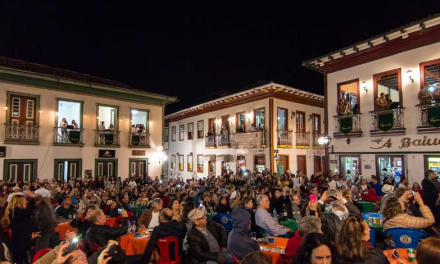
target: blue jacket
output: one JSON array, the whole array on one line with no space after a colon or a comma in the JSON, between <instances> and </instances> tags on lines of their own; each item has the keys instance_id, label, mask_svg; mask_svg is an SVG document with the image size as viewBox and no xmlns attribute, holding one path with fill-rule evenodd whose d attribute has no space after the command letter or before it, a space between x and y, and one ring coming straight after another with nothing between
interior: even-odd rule
<instances>
[{"instance_id":1,"label":"blue jacket","mask_svg":"<svg viewBox=\"0 0 440 264\"><path fill-rule=\"evenodd\" d=\"M371 188L375 189L376 193L376 196L383 196L383 194L382 189L381 191L382 186L379 181L375 184L374 185L371 181L370 186Z\"/></svg>"},{"instance_id":2,"label":"blue jacket","mask_svg":"<svg viewBox=\"0 0 440 264\"><path fill-rule=\"evenodd\" d=\"M200 195L204 193L205 189L204 185L194 197L194 203L197 208L200 204Z\"/></svg>"},{"instance_id":3,"label":"blue jacket","mask_svg":"<svg viewBox=\"0 0 440 264\"><path fill-rule=\"evenodd\" d=\"M232 230L228 237L228 244L227 249L230 254L236 257L240 261L249 253L255 251L260 251L260 247L257 241L251 239L248 234L249 230L249 225L251 218L250 213L244 209L238 208L233 210L231 215L234 225Z\"/></svg>"}]
</instances>

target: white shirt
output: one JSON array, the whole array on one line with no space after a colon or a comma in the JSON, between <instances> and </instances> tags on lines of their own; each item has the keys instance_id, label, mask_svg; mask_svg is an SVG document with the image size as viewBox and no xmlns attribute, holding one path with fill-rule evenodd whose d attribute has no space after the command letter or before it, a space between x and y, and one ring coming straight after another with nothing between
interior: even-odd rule
<instances>
[{"instance_id":1,"label":"white shirt","mask_svg":"<svg viewBox=\"0 0 440 264\"><path fill-rule=\"evenodd\" d=\"M156 213L152 212L152 217L150 222L148 228L153 228L159 225L159 212Z\"/></svg>"},{"instance_id":2,"label":"white shirt","mask_svg":"<svg viewBox=\"0 0 440 264\"><path fill-rule=\"evenodd\" d=\"M329 190L330 190L334 191L337 190L338 184L336 181L332 180L333 181L330 181L328 185L329 185Z\"/></svg>"},{"instance_id":3,"label":"white shirt","mask_svg":"<svg viewBox=\"0 0 440 264\"><path fill-rule=\"evenodd\" d=\"M135 181L130 181L128 184L129 187L136 187L137 185Z\"/></svg>"},{"instance_id":4,"label":"white shirt","mask_svg":"<svg viewBox=\"0 0 440 264\"><path fill-rule=\"evenodd\" d=\"M293 179L293 186L296 187L300 187L301 185L302 178L296 177Z\"/></svg>"},{"instance_id":5,"label":"white shirt","mask_svg":"<svg viewBox=\"0 0 440 264\"><path fill-rule=\"evenodd\" d=\"M45 188L41 187L39 189L35 191L35 194L39 194L44 198L49 197L47 198L51 198L50 191Z\"/></svg>"}]
</instances>

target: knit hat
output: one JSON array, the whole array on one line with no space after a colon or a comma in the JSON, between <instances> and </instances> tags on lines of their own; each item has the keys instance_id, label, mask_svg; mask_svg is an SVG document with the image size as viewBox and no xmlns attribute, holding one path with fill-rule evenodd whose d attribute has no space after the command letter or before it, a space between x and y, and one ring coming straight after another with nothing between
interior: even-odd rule
<instances>
[{"instance_id":1,"label":"knit hat","mask_svg":"<svg viewBox=\"0 0 440 264\"><path fill-rule=\"evenodd\" d=\"M386 184L381 188L381 189L383 193L387 194L392 192L394 191L394 187L392 185Z\"/></svg>"}]
</instances>

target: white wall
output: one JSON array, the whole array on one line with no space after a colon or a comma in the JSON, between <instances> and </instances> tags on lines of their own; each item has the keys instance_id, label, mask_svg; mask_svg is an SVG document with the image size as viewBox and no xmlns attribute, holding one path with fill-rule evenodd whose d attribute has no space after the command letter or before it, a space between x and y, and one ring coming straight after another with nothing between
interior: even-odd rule
<instances>
[{"instance_id":1,"label":"white wall","mask_svg":"<svg viewBox=\"0 0 440 264\"><path fill-rule=\"evenodd\" d=\"M374 154L378 154L384 152L402 154L406 155L407 173L410 182L416 181L420 183L423 178L425 168L423 165L423 153L428 152L439 151L438 146L413 146L400 148L403 138L419 139L423 140L425 136L432 139L437 138L440 140L440 133L425 134L417 134L416 125L417 127L416 112L415 105L419 104L418 93L421 87L420 82L420 72L419 65L420 63L440 58L440 43L436 43L429 45L354 67L336 72L328 75L328 100L329 118L328 122L329 134L334 133L335 121L333 117L336 113L337 100L336 102L337 84L346 81L359 78L360 83L367 82L368 93L361 89L360 93L360 104L362 115L361 120L363 137L357 138L351 138L351 144L346 144L346 138L336 139L334 138L331 144L334 145L334 151L347 153L352 152L361 153L363 162L362 167L365 165L371 165L371 169L362 169L364 175L376 174ZM404 111L404 119L406 130L406 136L384 136L380 144L370 141L378 137L370 137L370 116L369 112L374 110L374 90L373 74L401 68L401 74L402 92ZM389 139L392 139L392 146L379 149L372 149L380 146ZM414 83L411 82L407 74L407 70L411 70L413 74ZM331 164L334 170L338 164ZM336 159L334 155L329 159Z\"/></svg>"},{"instance_id":2,"label":"white wall","mask_svg":"<svg viewBox=\"0 0 440 264\"><path fill-rule=\"evenodd\" d=\"M95 161L98 157L98 150L103 148L99 148L95 147L95 133L97 120L96 113L97 104L103 104L119 106L119 117L123 121L119 121L120 141L120 148L115 148L118 161L118 177L127 178L129 171L129 158L148 158L150 164L148 168L149 175L154 176L161 174L161 167L158 161L156 147L162 147L162 128L163 124L162 107L122 101L77 94L28 87L19 85L4 83L0 83L0 105L6 106L6 95L7 91L22 93L32 94L40 96L40 108L44 112L40 114L40 146L16 145L7 145L7 155L6 159L38 159L38 177L41 179L52 179L54 176L54 159L78 159L82 158L82 173L84 177L84 170L92 169L94 176ZM57 102L57 98L65 98L84 102L84 112L88 116L83 118L84 126L84 132L83 139L84 147L75 147L53 146L52 142L54 137L54 125L56 121ZM150 126L150 135L151 148L146 150L146 156L132 156L132 149L128 148L129 134L131 128L130 119L130 108L150 109L150 121L154 121ZM4 125L6 122L6 111L1 108L4 114L0 114L0 144L4 145ZM4 162L0 160L0 171L3 171ZM106 122L106 128L111 124Z\"/></svg>"}]
</instances>

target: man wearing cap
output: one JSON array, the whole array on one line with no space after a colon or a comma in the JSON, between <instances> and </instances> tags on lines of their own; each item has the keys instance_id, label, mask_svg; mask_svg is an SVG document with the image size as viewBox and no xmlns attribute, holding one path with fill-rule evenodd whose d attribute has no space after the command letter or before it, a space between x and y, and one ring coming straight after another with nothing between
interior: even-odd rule
<instances>
[{"instance_id":1,"label":"man wearing cap","mask_svg":"<svg viewBox=\"0 0 440 264\"><path fill-rule=\"evenodd\" d=\"M159 198L155 198L152 202L152 208L147 210L143 212L141 216L137 221L138 226L142 226L143 225L148 228L153 228L159 225L159 214L162 209L163 201Z\"/></svg>"},{"instance_id":2,"label":"man wearing cap","mask_svg":"<svg viewBox=\"0 0 440 264\"><path fill-rule=\"evenodd\" d=\"M224 228L219 224L207 219L204 211L197 208L188 213L188 218L190 223L193 223L193 227L189 232L187 236L188 243L192 253L193 263L197 264L200 263L212 264L216 263L225 264L223 263L234 264L232 257L227 251L227 236Z\"/></svg>"},{"instance_id":3,"label":"man wearing cap","mask_svg":"<svg viewBox=\"0 0 440 264\"><path fill-rule=\"evenodd\" d=\"M173 220L173 214L171 210L166 208L160 212L159 219L160 224L154 228L148 243L145 251L142 257L142 263L150 263L152 253L157 243L158 239L170 236L175 237L179 239L178 248L178 252L180 256L182 253L183 240L184 240L187 230L186 225L180 222ZM175 249L169 251L170 253L170 261L175 260L176 256L174 256Z\"/></svg>"},{"instance_id":4,"label":"man wearing cap","mask_svg":"<svg viewBox=\"0 0 440 264\"><path fill-rule=\"evenodd\" d=\"M8 195L7 202L9 203L11 201L12 197L14 197L16 195L24 195L21 191L20 187L16 186L14 187L13 188L13 193L11 193Z\"/></svg>"},{"instance_id":5,"label":"man wearing cap","mask_svg":"<svg viewBox=\"0 0 440 264\"><path fill-rule=\"evenodd\" d=\"M381 200L380 210L381 212L385 204L385 201L390 198L395 197L394 188L392 185L386 184L381 188L381 190L384 195L382 199Z\"/></svg>"},{"instance_id":6,"label":"man wearing cap","mask_svg":"<svg viewBox=\"0 0 440 264\"><path fill-rule=\"evenodd\" d=\"M72 201L70 197L69 196L65 196L62 201L62 205L58 206L55 210L55 212L57 215L57 217L61 217L65 219L67 219L72 218L75 211L74 205L73 207L72 205Z\"/></svg>"}]
</instances>

